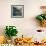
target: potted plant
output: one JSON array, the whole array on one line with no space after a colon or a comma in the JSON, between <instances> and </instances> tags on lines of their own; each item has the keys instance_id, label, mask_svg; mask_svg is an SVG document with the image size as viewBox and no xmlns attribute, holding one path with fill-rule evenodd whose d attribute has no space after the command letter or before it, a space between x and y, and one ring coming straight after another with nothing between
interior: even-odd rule
<instances>
[{"instance_id":1,"label":"potted plant","mask_svg":"<svg viewBox=\"0 0 46 46\"><path fill-rule=\"evenodd\" d=\"M46 27L46 14L43 14L39 15L35 18L38 20L39 20L39 21L41 25L41 26Z\"/></svg>"},{"instance_id":2,"label":"potted plant","mask_svg":"<svg viewBox=\"0 0 46 46\"><path fill-rule=\"evenodd\" d=\"M8 37L8 39L10 39L8 40L9 43L11 41L12 36L17 36L18 31L17 30L15 26L6 26L6 29L5 29L6 31L5 31L5 35ZM10 40L10 41L9 40Z\"/></svg>"},{"instance_id":3,"label":"potted plant","mask_svg":"<svg viewBox=\"0 0 46 46\"><path fill-rule=\"evenodd\" d=\"M46 27L46 6L42 6L40 7L42 11L42 14L41 14L37 16L36 17L37 21L38 19L42 27Z\"/></svg>"}]
</instances>

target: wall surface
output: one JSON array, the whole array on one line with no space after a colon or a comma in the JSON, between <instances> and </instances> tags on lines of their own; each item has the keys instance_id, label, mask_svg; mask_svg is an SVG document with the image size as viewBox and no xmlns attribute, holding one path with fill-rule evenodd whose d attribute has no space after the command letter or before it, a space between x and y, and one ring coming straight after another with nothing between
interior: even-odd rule
<instances>
[{"instance_id":1,"label":"wall surface","mask_svg":"<svg viewBox=\"0 0 46 46\"><path fill-rule=\"evenodd\" d=\"M32 35L33 34L37 34L36 30L39 29L41 29L46 30L45 28L40 27L36 21L35 16L36 16L41 13L40 6L45 5L46 5L46 0L0 0L0 34L4 34L4 30L6 25L15 25L17 27L18 31L19 31L18 36L21 36L23 33L24 36L28 36L28 37ZM24 5L24 18L11 18L11 5L20 5L18 4L23 5ZM40 37L41 37L41 36L40 35Z\"/></svg>"}]
</instances>

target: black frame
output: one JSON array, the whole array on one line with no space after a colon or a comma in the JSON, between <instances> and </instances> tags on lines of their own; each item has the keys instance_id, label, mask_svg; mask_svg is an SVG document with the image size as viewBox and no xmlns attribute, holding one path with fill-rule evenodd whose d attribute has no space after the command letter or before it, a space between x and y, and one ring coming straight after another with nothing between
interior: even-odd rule
<instances>
[{"instance_id":1,"label":"black frame","mask_svg":"<svg viewBox=\"0 0 46 46\"><path fill-rule=\"evenodd\" d=\"M11 18L24 18L24 5L11 5ZM14 14L16 15L12 14L14 13L13 11L13 7L17 8L18 7L19 8L20 6L21 10L21 15L16 16L18 15Z\"/></svg>"}]
</instances>

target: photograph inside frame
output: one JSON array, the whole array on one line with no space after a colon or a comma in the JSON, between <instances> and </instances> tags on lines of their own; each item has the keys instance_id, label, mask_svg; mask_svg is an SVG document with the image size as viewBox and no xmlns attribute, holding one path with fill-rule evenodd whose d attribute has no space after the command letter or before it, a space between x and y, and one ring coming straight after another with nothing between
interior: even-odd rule
<instances>
[{"instance_id":1,"label":"photograph inside frame","mask_svg":"<svg viewBox=\"0 0 46 46\"><path fill-rule=\"evenodd\" d=\"M11 5L11 17L14 18L24 18L24 5Z\"/></svg>"}]
</instances>

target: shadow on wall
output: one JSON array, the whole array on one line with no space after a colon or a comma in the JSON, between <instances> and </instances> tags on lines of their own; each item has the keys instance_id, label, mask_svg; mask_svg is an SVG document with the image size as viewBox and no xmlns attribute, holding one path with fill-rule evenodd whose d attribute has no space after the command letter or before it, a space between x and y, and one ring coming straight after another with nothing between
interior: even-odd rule
<instances>
[{"instance_id":1,"label":"shadow on wall","mask_svg":"<svg viewBox=\"0 0 46 46\"><path fill-rule=\"evenodd\" d=\"M31 25L39 27L40 25L38 20L36 20L36 17L31 17L30 19Z\"/></svg>"}]
</instances>

